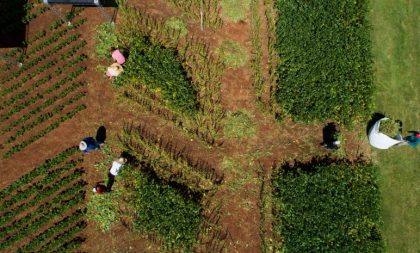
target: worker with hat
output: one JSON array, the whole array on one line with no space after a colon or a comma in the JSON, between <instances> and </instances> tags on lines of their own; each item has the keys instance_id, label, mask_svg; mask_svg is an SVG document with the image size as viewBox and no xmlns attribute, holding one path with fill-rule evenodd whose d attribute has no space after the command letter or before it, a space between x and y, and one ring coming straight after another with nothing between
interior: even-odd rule
<instances>
[{"instance_id":1,"label":"worker with hat","mask_svg":"<svg viewBox=\"0 0 420 253\"><path fill-rule=\"evenodd\" d=\"M407 142L407 144L413 147L414 148L418 147L417 146L420 142L420 132L418 131L407 131L412 134L404 138Z\"/></svg>"}]
</instances>

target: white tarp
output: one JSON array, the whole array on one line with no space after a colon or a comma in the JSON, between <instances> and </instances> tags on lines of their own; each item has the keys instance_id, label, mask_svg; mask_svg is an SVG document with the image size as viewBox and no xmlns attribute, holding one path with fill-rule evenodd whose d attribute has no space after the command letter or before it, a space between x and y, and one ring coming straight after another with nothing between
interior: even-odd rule
<instances>
[{"instance_id":1,"label":"white tarp","mask_svg":"<svg viewBox=\"0 0 420 253\"><path fill-rule=\"evenodd\" d=\"M405 142L402 140L400 140L392 138L380 132L379 133L380 122L382 121L389 120L389 118L383 118L375 122L375 123L371 128L368 135L369 141L372 146L377 148L380 149L387 149L399 143Z\"/></svg>"}]
</instances>

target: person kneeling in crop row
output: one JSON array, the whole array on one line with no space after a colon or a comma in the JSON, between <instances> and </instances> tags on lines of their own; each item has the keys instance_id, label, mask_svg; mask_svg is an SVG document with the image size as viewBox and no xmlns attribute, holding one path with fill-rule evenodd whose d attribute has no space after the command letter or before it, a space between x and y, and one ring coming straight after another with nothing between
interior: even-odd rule
<instances>
[{"instance_id":1,"label":"person kneeling in crop row","mask_svg":"<svg viewBox=\"0 0 420 253\"><path fill-rule=\"evenodd\" d=\"M88 153L88 152L100 149L100 146L103 144L98 142L92 137L85 137L79 144L79 149L84 153Z\"/></svg>"},{"instance_id":2,"label":"person kneeling in crop row","mask_svg":"<svg viewBox=\"0 0 420 253\"><path fill-rule=\"evenodd\" d=\"M126 61L124 56L119 49L117 49L113 47L111 47L110 50L111 56L115 62L116 62L121 65L123 65L125 62Z\"/></svg>"},{"instance_id":3,"label":"person kneeling in crop row","mask_svg":"<svg viewBox=\"0 0 420 253\"><path fill-rule=\"evenodd\" d=\"M111 81L113 77L116 77L120 75L123 71L123 69L121 65L117 63L113 63L112 65L107 68L106 75L108 76Z\"/></svg>"}]
</instances>

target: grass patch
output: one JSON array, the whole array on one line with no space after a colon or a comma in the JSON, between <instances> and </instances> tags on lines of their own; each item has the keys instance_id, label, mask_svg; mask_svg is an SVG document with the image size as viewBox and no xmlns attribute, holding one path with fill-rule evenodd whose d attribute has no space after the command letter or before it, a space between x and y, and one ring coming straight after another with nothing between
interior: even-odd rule
<instances>
[{"instance_id":1,"label":"grass patch","mask_svg":"<svg viewBox=\"0 0 420 253\"><path fill-rule=\"evenodd\" d=\"M87 218L95 222L99 229L103 232L107 232L110 228L113 223L119 220L119 216L117 212L118 208L118 204L117 200L118 200L120 194L116 191L112 191L111 193L101 194L91 193L89 201L87 204Z\"/></svg>"},{"instance_id":2,"label":"grass patch","mask_svg":"<svg viewBox=\"0 0 420 253\"><path fill-rule=\"evenodd\" d=\"M221 58L223 62L227 67L236 68L244 66L248 59L248 56L246 51L245 50L238 42L230 40L225 40L216 48L215 53Z\"/></svg>"},{"instance_id":3,"label":"grass patch","mask_svg":"<svg viewBox=\"0 0 420 253\"><path fill-rule=\"evenodd\" d=\"M176 30L180 32L180 37L184 37L188 32L187 26L185 22L182 18L178 17L172 17L167 20L164 22L165 27L170 28Z\"/></svg>"},{"instance_id":4,"label":"grass patch","mask_svg":"<svg viewBox=\"0 0 420 253\"><path fill-rule=\"evenodd\" d=\"M250 0L223 0L220 2L222 9L222 15L229 18L230 19L235 22L238 22L246 19L246 15L249 9L250 5Z\"/></svg>"},{"instance_id":5,"label":"grass patch","mask_svg":"<svg viewBox=\"0 0 420 253\"><path fill-rule=\"evenodd\" d=\"M256 132L256 123L255 125L254 119L249 112L243 111L236 111L238 112L229 113L225 121L224 132L225 137L230 138L237 138L237 139L254 136Z\"/></svg>"},{"instance_id":6,"label":"grass patch","mask_svg":"<svg viewBox=\"0 0 420 253\"><path fill-rule=\"evenodd\" d=\"M380 218L380 210L379 206L380 198L377 183L377 168L371 165L357 164L352 164L345 162L315 161L309 164L286 165L280 168L278 174L273 177L274 199L274 230L276 234L280 234L284 239L284 252L382 252L384 246L379 232Z\"/></svg>"},{"instance_id":7,"label":"grass patch","mask_svg":"<svg viewBox=\"0 0 420 253\"><path fill-rule=\"evenodd\" d=\"M420 9L418 9L419 1L385 0L372 0L371 22L373 29L373 50L375 69L375 83L377 87L376 100L376 109L380 112L384 112L388 115L396 115L403 123L403 130L418 130L420 119L420 77L418 73L420 58L420 50L418 41L420 41L419 24ZM419 172L420 156L419 148L415 149L408 146L375 152L380 168L380 187L382 195L383 216L384 222L383 231L387 252L418 252L420 248L420 199L420 176Z\"/></svg>"}]
</instances>

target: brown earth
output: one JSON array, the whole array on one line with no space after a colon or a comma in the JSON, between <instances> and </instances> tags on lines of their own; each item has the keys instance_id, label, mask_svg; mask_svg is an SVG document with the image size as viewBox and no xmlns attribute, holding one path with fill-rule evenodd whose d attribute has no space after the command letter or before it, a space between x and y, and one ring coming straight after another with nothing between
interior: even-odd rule
<instances>
[{"instance_id":1,"label":"brown earth","mask_svg":"<svg viewBox=\"0 0 420 253\"><path fill-rule=\"evenodd\" d=\"M165 138L173 140L181 146L187 146L191 155L204 160L223 170L225 177L224 182L215 193L212 202L222 202L220 224L228 234L223 252L261 252L260 230L261 226L260 207L261 182L260 173L262 169L271 174L272 165L295 159L306 160L315 155L327 155L321 146L323 124L306 125L296 123L287 118L281 123L277 122L272 115L261 112L256 102L256 97L252 82L253 73L249 63L245 66L238 69L226 69L222 78L222 105L228 111L246 110L254 116L257 124L257 131L254 136L244 139L226 139L221 148L210 148L201 141L182 132L158 117L146 112L134 113L120 105L117 100L117 93L103 73L99 72L96 67L99 63L95 55L95 27L101 23L107 21L98 8L86 8L80 15L87 18L87 22L77 30L86 42L85 52L88 56L88 69L80 79L87 81L87 97L82 100L88 107L44 137L8 159L0 161L0 188L3 188L44 161L70 146L76 145L83 137L94 136L97 129L101 126L105 126L107 130L107 143L113 151L116 158L122 150L117 143L117 136L120 132L126 120L144 124L159 133ZM156 245L124 228L121 224L114 226L109 233L100 233L91 221L84 234L87 239L80 250L87 252L156 252ZM249 14L244 22L234 23L225 18L223 26L218 30L208 29L201 32L198 21L190 21L189 26L190 33L204 40L213 51L224 39L235 40L245 47L250 56L252 51L250 19ZM143 0L130 2L153 16L164 18L180 15L181 12L170 7L162 0ZM105 158L103 152L85 154L83 165L86 170L85 180L89 183L88 192L94 183L103 180L103 175L93 166ZM350 151L347 156L354 158L367 150L365 144L349 131L345 149ZM38 18L30 24L29 37L36 33L38 27L47 27L56 17L48 11L42 18ZM263 22L261 35L263 43L263 74L267 77L267 37ZM227 160L236 162L236 167L223 167ZM105 7L105 11L111 16L113 9ZM63 10L69 10L69 7L59 7ZM115 23L118 27L118 16Z\"/></svg>"}]
</instances>

